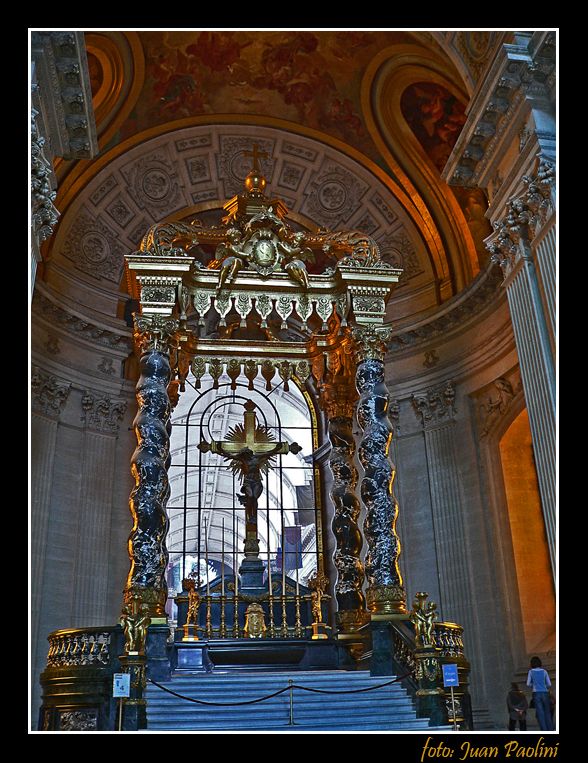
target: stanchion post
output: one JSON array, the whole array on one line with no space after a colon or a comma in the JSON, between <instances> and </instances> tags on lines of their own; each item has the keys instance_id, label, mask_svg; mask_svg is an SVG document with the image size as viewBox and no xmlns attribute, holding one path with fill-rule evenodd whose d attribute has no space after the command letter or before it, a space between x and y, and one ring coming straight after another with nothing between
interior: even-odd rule
<instances>
[{"instance_id":1,"label":"stanchion post","mask_svg":"<svg viewBox=\"0 0 588 763\"><path fill-rule=\"evenodd\" d=\"M451 686L451 697L452 709L453 727L453 731L457 731L458 730L456 717L455 707L454 688L455 687Z\"/></svg>"},{"instance_id":2,"label":"stanchion post","mask_svg":"<svg viewBox=\"0 0 588 763\"><path fill-rule=\"evenodd\" d=\"M292 679L289 679L288 684L289 682L290 700L290 706L289 725L292 726L294 725L293 704L293 683Z\"/></svg>"}]
</instances>

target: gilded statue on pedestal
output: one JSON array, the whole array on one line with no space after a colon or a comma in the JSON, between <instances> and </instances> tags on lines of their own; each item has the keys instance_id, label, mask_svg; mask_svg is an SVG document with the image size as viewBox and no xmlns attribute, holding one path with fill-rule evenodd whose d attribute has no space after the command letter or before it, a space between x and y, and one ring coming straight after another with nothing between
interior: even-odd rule
<instances>
[{"instance_id":1,"label":"gilded statue on pedestal","mask_svg":"<svg viewBox=\"0 0 588 763\"><path fill-rule=\"evenodd\" d=\"M124 606L122 611L121 622L123 629L125 640L125 654L144 654L148 627L151 621L149 613L149 604L142 604L138 613L134 614L130 606Z\"/></svg>"},{"instance_id":2,"label":"gilded statue on pedestal","mask_svg":"<svg viewBox=\"0 0 588 763\"><path fill-rule=\"evenodd\" d=\"M434 632L434 622L437 617L437 605L433 602L425 602L429 594L422 592L418 592L415 596L413 607L409 617L415 628L415 638L417 646L426 647L435 645Z\"/></svg>"}]
</instances>

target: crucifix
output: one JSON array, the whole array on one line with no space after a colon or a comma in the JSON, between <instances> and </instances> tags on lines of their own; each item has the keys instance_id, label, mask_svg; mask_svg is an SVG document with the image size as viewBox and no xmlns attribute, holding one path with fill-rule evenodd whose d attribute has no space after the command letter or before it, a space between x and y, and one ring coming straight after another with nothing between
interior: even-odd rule
<instances>
[{"instance_id":1,"label":"crucifix","mask_svg":"<svg viewBox=\"0 0 588 763\"><path fill-rule=\"evenodd\" d=\"M238 474L241 481L241 493L236 494L240 503L245 507L246 531L244 548L246 560L259 560L259 543L257 517L258 500L263 490L262 474L267 474L276 455L301 452L302 448L296 443L276 442L271 432L264 426L257 423L255 410L256 404L248 399L245 404L244 423L236 425L229 430L226 441L201 442L197 447L204 453L209 451L220 455L231 463L233 473Z\"/></svg>"},{"instance_id":2,"label":"crucifix","mask_svg":"<svg viewBox=\"0 0 588 763\"><path fill-rule=\"evenodd\" d=\"M259 172L260 168L258 162L259 157L269 159L269 154L264 151L259 151L259 146L254 143L252 151L244 151L241 153L245 156L252 157L253 159L253 166L252 170Z\"/></svg>"}]
</instances>

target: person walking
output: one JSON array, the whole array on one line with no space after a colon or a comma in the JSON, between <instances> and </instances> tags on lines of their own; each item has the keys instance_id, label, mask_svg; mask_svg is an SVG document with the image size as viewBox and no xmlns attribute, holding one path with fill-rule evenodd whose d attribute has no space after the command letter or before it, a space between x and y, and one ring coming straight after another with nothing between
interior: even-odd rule
<instances>
[{"instance_id":1,"label":"person walking","mask_svg":"<svg viewBox=\"0 0 588 763\"><path fill-rule=\"evenodd\" d=\"M527 686L532 687L533 694L532 696L538 722L541 730L554 730L554 726L551 711L549 690L551 686L551 682L547 671L542 667L542 663L539 657L533 656L530 662L530 669L528 673Z\"/></svg>"},{"instance_id":2,"label":"person walking","mask_svg":"<svg viewBox=\"0 0 588 763\"><path fill-rule=\"evenodd\" d=\"M519 727L521 731L526 731L527 727L526 722L526 712L528 708L528 703L524 693L519 689L518 684L513 682L510 690L507 695L507 706L509 713L509 730L515 730L517 721L519 722Z\"/></svg>"}]
</instances>

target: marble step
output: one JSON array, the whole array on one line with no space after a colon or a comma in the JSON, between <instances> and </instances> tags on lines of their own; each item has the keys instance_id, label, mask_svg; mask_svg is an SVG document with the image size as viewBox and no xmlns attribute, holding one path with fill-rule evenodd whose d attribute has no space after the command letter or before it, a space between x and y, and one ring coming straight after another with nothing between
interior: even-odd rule
<instances>
[{"instance_id":1,"label":"marble step","mask_svg":"<svg viewBox=\"0 0 588 763\"><path fill-rule=\"evenodd\" d=\"M344 692L340 694L323 694L294 689L294 727L289 727L290 695L288 691L257 704L230 706L201 705L176 697L149 683L146 689L148 728L155 730L303 730L428 730L428 719L417 719L413 702L399 683L365 692L354 693L358 689L377 687L390 681L393 677L373 677L366 671L305 671L265 673L232 673L196 675L177 675L161 685L180 694L207 702L237 702L260 698L288 686L289 679L301 686Z\"/></svg>"}]
</instances>

